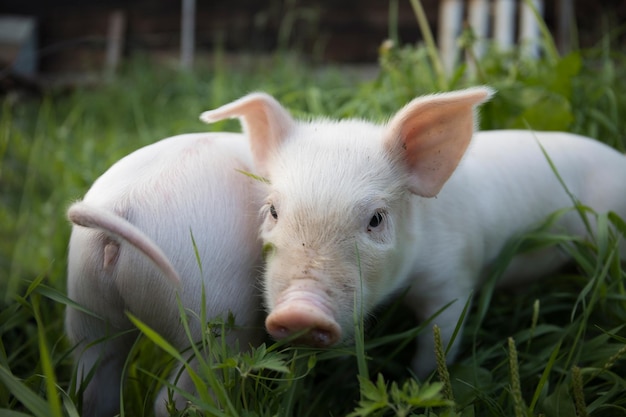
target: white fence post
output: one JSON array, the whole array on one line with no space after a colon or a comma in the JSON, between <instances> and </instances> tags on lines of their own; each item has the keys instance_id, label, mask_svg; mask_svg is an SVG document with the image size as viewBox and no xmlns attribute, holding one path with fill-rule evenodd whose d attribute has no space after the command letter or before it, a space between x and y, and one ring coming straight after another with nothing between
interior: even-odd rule
<instances>
[{"instance_id":1,"label":"white fence post","mask_svg":"<svg viewBox=\"0 0 626 417\"><path fill-rule=\"evenodd\" d=\"M472 75L476 73L476 63L473 59L479 59L487 53L487 38L489 31L489 23L490 11L489 0L469 0L469 4L467 12L467 18L471 29L475 38L472 47L472 54L467 54L467 66L468 70Z\"/></svg>"},{"instance_id":2,"label":"white fence post","mask_svg":"<svg viewBox=\"0 0 626 417\"><path fill-rule=\"evenodd\" d=\"M561 53L568 53L573 46L573 34L574 28L573 28L575 17L573 0L557 0L557 40L558 48Z\"/></svg>"},{"instance_id":3,"label":"white fence post","mask_svg":"<svg viewBox=\"0 0 626 417\"><path fill-rule=\"evenodd\" d=\"M514 44L515 13L516 7L515 0L495 0L495 7L494 38L498 47L504 50L510 50Z\"/></svg>"},{"instance_id":4,"label":"white fence post","mask_svg":"<svg viewBox=\"0 0 626 417\"><path fill-rule=\"evenodd\" d=\"M473 55L477 58L483 57L487 49L487 38L491 36L496 46L503 51L511 50L517 41L520 46L521 53L528 57L535 58L540 56L540 48L541 38L539 17L543 16L544 6L544 0L441 0L439 8L439 20L438 41L442 61L448 74L454 69L459 53L457 38L461 32L464 20L464 3L467 2L467 22L472 29L476 38L473 47ZM560 8L568 16L564 18L571 20L573 15L573 9L572 0L559 0ZM474 69L472 61L468 65L470 72ZM493 29L489 26L493 18Z\"/></svg>"},{"instance_id":5,"label":"white fence post","mask_svg":"<svg viewBox=\"0 0 626 417\"><path fill-rule=\"evenodd\" d=\"M195 16L196 4L195 0L182 0L181 25L181 47L180 64L182 69L188 70L192 68L194 59L195 47Z\"/></svg>"},{"instance_id":6,"label":"white fence post","mask_svg":"<svg viewBox=\"0 0 626 417\"><path fill-rule=\"evenodd\" d=\"M444 68L447 73L451 72L455 66L459 51L456 41L461 29L463 18L463 0L441 0L439 10L439 22L438 39L441 56Z\"/></svg>"},{"instance_id":7,"label":"white fence post","mask_svg":"<svg viewBox=\"0 0 626 417\"><path fill-rule=\"evenodd\" d=\"M123 10L116 10L111 13L109 17L106 49L105 68L105 72L106 76L111 77L115 74L120 62L124 44L124 35L126 19Z\"/></svg>"},{"instance_id":8,"label":"white fence post","mask_svg":"<svg viewBox=\"0 0 626 417\"><path fill-rule=\"evenodd\" d=\"M488 35L490 24L490 6L488 0L470 0L468 8L468 18L469 24L476 38L475 43L473 46L473 50L474 56L479 57L483 56L486 52L487 46L486 40Z\"/></svg>"},{"instance_id":9,"label":"white fence post","mask_svg":"<svg viewBox=\"0 0 626 417\"><path fill-rule=\"evenodd\" d=\"M540 49L539 45L540 39L540 31L538 22L533 7L536 9L540 16L543 15L543 0L530 0L531 6L526 1L522 1L520 5L520 23L519 40L522 50L525 55L534 58L538 58Z\"/></svg>"}]
</instances>

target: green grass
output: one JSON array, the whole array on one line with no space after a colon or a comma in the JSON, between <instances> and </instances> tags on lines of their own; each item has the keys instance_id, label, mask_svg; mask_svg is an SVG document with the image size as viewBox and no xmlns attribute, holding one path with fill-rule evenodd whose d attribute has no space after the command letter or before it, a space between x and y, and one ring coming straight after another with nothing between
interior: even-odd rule
<instances>
[{"instance_id":1,"label":"green grass","mask_svg":"<svg viewBox=\"0 0 626 417\"><path fill-rule=\"evenodd\" d=\"M70 346L63 333L64 308L72 302L64 296L67 243L70 229L64 213L70 202L82 196L94 180L119 158L158 139L185 132L240 129L235 121L206 126L197 119L199 114L253 90L269 91L298 116L361 117L381 121L413 97L430 92L479 84L493 85L499 92L482 110L482 127L564 130L595 137L624 152L626 146L626 54L612 50L609 40L592 49L558 57L548 46L544 60L526 60L515 51L506 54L493 51L479 63L474 76L468 76L462 66L449 76L438 71L432 48L409 46L381 49L379 77L363 81L336 68L314 68L283 54L271 58L270 65L259 66L252 60L233 69L216 53L211 63L193 73L181 73L135 58L111 84L17 102L8 98L3 100L0 130L0 416L76 416L80 407ZM559 243L576 262L558 274L514 292L495 291L491 282L477 294L461 338L462 352L458 362L426 383L413 380L407 366L416 333L431 330L406 318L412 316L398 302L384 308L365 331L358 322L356 346L325 350L297 349L270 342L247 353L227 348L213 330L190 352L178 352L137 320L142 333L127 361L123 413L129 416L151 415L154 398L178 358L187 359L193 353L207 354L196 375L202 395L190 398L190 408L176 415L309 416L385 416L389 415L470 416L626 416L626 293L623 268L615 255L616 228L626 233L624 223L613 215L599 214L599 229L593 243L548 233L544 227L510 244L494 270L504 266L515 251ZM213 323L211 329L227 329L232 323Z\"/></svg>"}]
</instances>

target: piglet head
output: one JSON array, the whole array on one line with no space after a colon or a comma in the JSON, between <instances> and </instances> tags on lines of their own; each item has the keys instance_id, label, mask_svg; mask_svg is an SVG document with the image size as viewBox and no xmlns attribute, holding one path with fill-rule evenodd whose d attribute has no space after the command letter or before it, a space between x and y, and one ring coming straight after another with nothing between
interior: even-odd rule
<instances>
[{"instance_id":1,"label":"piglet head","mask_svg":"<svg viewBox=\"0 0 626 417\"><path fill-rule=\"evenodd\" d=\"M268 179L266 202L262 209L264 220L260 235L269 251L266 261L264 284L266 306L269 313L266 320L267 331L276 339L298 336L301 343L324 347L352 338L355 319L366 315L378 304L405 285L412 263L408 242L415 239L412 225L417 215L414 202L416 198L436 196L455 169L471 141L475 124L474 107L490 98L491 89L479 87L456 92L427 96L413 100L382 126L358 120L296 122L273 97L256 92L201 116L204 121L211 122L229 117L239 117L250 140L252 153L259 173Z\"/></svg>"}]
</instances>

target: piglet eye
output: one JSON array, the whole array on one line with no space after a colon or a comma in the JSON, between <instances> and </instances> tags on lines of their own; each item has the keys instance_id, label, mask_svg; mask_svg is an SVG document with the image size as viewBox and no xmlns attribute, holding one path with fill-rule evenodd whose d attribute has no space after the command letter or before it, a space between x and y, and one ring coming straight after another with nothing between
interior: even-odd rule
<instances>
[{"instance_id":1,"label":"piglet eye","mask_svg":"<svg viewBox=\"0 0 626 417\"><path fill-rule=\"evenodd\" d=\"M271 204L269 209L271 216L276 220L278 219L278 215L276 210L273 204Z\"/></svg>"},{"instance_id":2,"label":"piglet eye","mask_svg":"<svg viewBox=\"0 0 626 417\"><path fill-rule=\"evenodd\" d=\"M368 231L369 230L370 230L377 227L382 223L383 219L383 214L379 212L376 212L372 217L369 223Z\"/></svg>"}]
</instances>

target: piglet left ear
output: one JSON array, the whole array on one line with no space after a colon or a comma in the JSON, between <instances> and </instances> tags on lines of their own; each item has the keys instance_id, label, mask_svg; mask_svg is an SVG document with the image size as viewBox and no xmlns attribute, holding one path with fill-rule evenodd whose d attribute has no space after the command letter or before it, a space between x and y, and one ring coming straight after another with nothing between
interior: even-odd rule
<instances>
[{"instance_id":1,"label":"piglet left ear","mask_svg":"<svg viewBox=\"0 0 626 417\"><path fill-rule=\"evenodd\" d=\"M469 89L417 98L409 103L394 116L386 128L385 144L388 151L405 163L409 171L409 188L411 192L424 197L435 197L457 167L471 140L475 127L475 106L487 101L494 91L486 87L476 87Z\"/></svg>"},{"instance_id":2,"label":"piglet left ear","mask_svg":"<svg viewBox=\"0 0 626 417\"><path fill-rule=\"evenodd\" d=\"M239 118L242 124L244 132L248 137L255 162L260 171L265 174L268 158L288 135L296 124L288 111L284 108L270 95L263 93L251 93L233 102L224 105L216 109L202 113L200 119L205 122L210 123L229 118Z\"/></svg>"}]
</instances>

